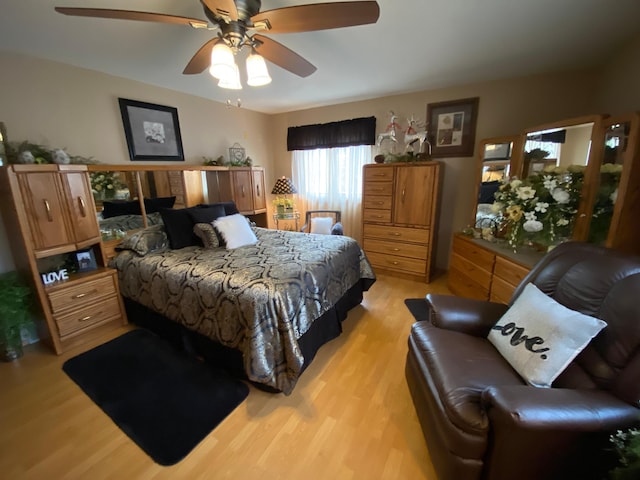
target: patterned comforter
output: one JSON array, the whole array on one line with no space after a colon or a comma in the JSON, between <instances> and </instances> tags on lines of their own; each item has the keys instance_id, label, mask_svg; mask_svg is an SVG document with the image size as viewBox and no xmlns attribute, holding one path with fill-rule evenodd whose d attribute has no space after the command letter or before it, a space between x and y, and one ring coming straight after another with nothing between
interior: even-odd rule
<instances>
[{"instance_id":1,"label":"patterned comforter","mask_svg":"<svg viewBox=\"0 0 640 480\"><path fill-rule=\"evenodd\" d=\"M141 215L121 215L117 216L104 219L99 219L99 225L101 230L121 230L125 232L131 230L143 228L143 220ZM162 219L159 213L156 212L147 214L147 219L148 225L156 225L162 223Z\"/></svg>"},{"instance_id":2,"label":"patterned comforter","mask_svg":"<svg viewBox=\"0 0 640 480\"><path fill-rule=\"evenodd\" d=\"M333 306L357 282L364 281L365 289L375 280L374 272L356 241L346 236L318 235L255 228L258 244L231 250L223 248L209 249L194 247L150 253L142 256L130 251L122 251L111 263L118 270L121 294L228 347L234 348L243 352L244 368L249 379L289 394L294 387L303 367L304 359L297 341L310 327L312 323Z\"/></svg>"}]
</instances>

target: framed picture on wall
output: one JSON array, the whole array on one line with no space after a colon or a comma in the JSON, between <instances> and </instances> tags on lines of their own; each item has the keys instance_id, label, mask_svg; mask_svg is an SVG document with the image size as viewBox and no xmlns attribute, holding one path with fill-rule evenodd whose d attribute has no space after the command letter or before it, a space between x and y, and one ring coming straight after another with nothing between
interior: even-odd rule
<instances>
[{"instance_id":1,"label":"framed picture on wall","mask_svg":"<svg viewBox=\"0 0 640 480\"><path fill-rule=\"evenodd\" d=\"M184 156L177 111L176 108L121 98L118 98L129 154L131 160L153 160L184 161Z\"/></svg>"},{"instance_id":2,"label":"framed picture on wall","mask_svg":"<svg viewBox=\"0 0 640 480\"><path fill-rule=\"evenodd\" d=\"M432 144L432 157L468 157L473 156L475 143L475 134L479 100L479 96L460 100L432 103L427 105L427 117L429 124L430 137Z\"/></svg>"}]
</instances>

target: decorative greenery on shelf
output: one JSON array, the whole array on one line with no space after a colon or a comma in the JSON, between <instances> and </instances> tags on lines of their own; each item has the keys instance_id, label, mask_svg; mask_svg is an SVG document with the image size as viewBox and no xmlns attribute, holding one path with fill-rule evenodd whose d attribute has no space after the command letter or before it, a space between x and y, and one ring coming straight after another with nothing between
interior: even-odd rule
<instances>
[{"instance_id":1,"label":"decorative greenery on shelf","mask_svg":"<svg viewBox=\"0 0 640 480\"><path fill-rule=\"evenodd\" d=\"M541 160L549 156L550 152L547 151L539 148L535 148L527 152L526 150L524 153L524 159L527 160Z\"/></svg>"},{"instance_id":2,"label":"decorative greenery on shelf","mask_svg":"<svg viewBox=\"0 0 640 480\"><path fill-rule=\"evenodd\" d=\"M389 153L384 155L384 163L401 163L426 161L429 158L424 154L419 154L415 155L410 151L408 152L399 154Z\"/></svg>"},{"instance_id":3,"label":"decorative greenery on shelf","mask_svg":"<svg viewBox=\"0 0 640 480\"><path fill-rule=\"evenodd\" d=\"M220 156L216 158L203 156L203 165L208 166L253 166L253 160L249 157L247 157L243 160L238 160L226 161L224 156L220 155Z\"/></svg>"},{"instance_id":4,"label":"decorative greenery on shelf","mask_svg":"<svg viewBox=\"0 0 640 480\"><path fill-rule=\"evenodd\" d=\"M46 146L26 141L20 142L8 142L5 144L7 157L9 163L20 164L54 164L92 164L99 163L91 157L86 157L75 155L69 155L64 149L60 148L52 149Z\"/></svg>"}]
</instances>

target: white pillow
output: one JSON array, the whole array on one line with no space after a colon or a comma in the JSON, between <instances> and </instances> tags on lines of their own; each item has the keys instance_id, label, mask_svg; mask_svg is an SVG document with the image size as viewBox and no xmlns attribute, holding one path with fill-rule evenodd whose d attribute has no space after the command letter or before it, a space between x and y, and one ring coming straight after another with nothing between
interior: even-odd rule
<instances>
[{"instance_id":1,"label":"white pillow","mask_svg":"<svg viewBox=\"0 0 640 480\"><path fill-rule=\"evenodd\" d=\"M510 308L494 326L488 336L489 340L518 373L531 385L539 387L550 387L554 380L583 349L599 331L607 325L604 321L580 313L567 308L542 292L534 284L528 284Z\"/></svg>"},{"instance_id":2,"label":"white pillow","mask_svg":"<svg viewBox=\"0 0 640 480\"><path fill-rule=\"evenodd\" d=\"M220 217L213 222L213 225L221 235L225 241L227 249L233 249L257 243L257 238L246 219L242 214L234 214L228 216Z\"/></svg>"},{"instance_id":3,"label":"white pillow","mask_svg":"<svg viewBox=\"0 0 640 480\"><path fill-rule=\"evenodd\" d=\"M323 234L331 234L331 229L333 225L333 219L330 217L312 217L311 220L310 233Z\"/></svg>"}]
</instances>

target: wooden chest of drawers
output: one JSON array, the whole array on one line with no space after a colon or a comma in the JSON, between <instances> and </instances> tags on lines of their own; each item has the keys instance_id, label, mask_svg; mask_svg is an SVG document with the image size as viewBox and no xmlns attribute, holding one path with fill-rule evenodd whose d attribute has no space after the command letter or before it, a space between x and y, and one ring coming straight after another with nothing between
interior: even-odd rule
<instances>
[{"instance_id":1,"label":"wooden chest of drawers","mask_svg":"<svg viewBox=\"0 0 640 480\"><path fill-rule=\"evenodd\" d=\"M429 282L431 274L432 255L434 242L433 225L437 219L438 202L440 179L440 164L436 162L417 162L413 164L365 165L363 175L363 247L374 269L387 273L402 275Z\"/></svg>"},{"instance_id":2,"label":"wooden chest of drawers","mask_svg":"<svg viewBox=\"0 0 640 480\"><path fill-rule=\"evenodd\" d=\"M509 302L515 289L529 271L531 267L542 255L523 255L519 258L507 258L505 253L492 245L485 242L477 241L457 233L454 237L449 269L448 287L456 295L483 300L489 300L505 304Z\"/></svg>"}]
</instances>

